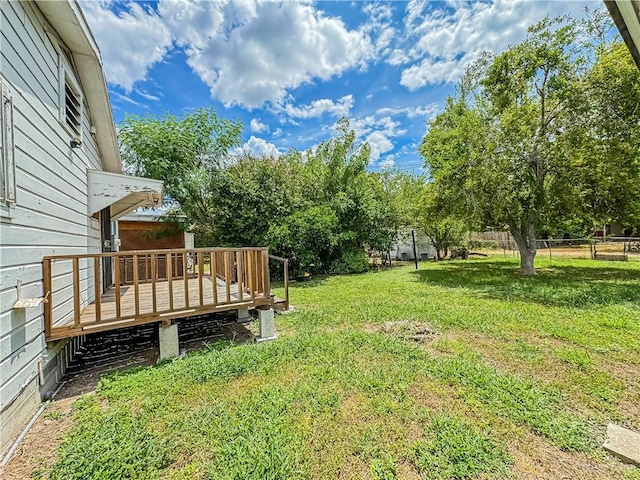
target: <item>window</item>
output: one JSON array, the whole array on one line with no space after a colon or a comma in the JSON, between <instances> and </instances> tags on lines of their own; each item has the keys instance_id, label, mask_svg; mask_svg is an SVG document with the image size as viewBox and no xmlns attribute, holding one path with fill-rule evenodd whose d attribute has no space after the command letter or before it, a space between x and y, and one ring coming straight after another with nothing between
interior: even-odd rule
<instances>
[{"instance_id":1,"label":"window","mask_svg":"<svg viewBox=\"0 0 640 480\"><path fill-rule=\"evenodd\" d=\"M82 104L83 104L81 91L73 73L70 62L67 55L59 55L60 73L60 121L65 127L70 135L81 140L82 124Z\"/></svg>"},{"instance_id":2,"label":"window","mask_svg":"<svg viewBox=\"0 0 640 480\"><path fill-rule=\"evenodd\" d=\"M0 76L1 101L0 116L1 131L0 134L1 139L0 164L0 203L11 205L16 204L15 160L15 153L13 133L13 102L10 88L7 82Z\"/></svg>"}]
</instances>

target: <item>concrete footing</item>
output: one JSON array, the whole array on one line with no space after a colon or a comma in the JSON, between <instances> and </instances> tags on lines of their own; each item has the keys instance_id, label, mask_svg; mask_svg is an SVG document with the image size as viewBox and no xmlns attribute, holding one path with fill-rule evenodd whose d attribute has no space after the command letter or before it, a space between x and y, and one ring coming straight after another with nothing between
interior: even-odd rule
<instances>
[{"instance_id":1,"label":"concrete footing","mask_svg":"<svg viewBox=\"0 0 640 480\"><path fill-rule=\"evenodd\" d=\"M237 309L237 321L240 322L247 322L251 320L252 320L249 314L249 310L246 306L245 308L241 308Z\"/></svg>"},{"instance_id":2,"label":"concrete footing","mask_svg":"<svg viewBox=\"0 0 640 480\"><path fill-rule=\"evenodd\" d=\"M258 342L272 339L276 338L274 316L274 309L267 309L265 310L258 310L259 319L260 327L260 336L256 339Z\"/></svg>"},{"instance_id":3,"label":"concrete footing","mask_svg":"<svg viewBox=\"0 0 640 480\"><path fill-rule=\"evenodd\" d=\"M605 442L603 448L619 458L624 462L640 466L640 433L612 424L609 424L607 428L607 434Z\"/></svg>"},{"instance_id":4,"label":"concrete footing","mask_svg":"<svg viewBox=\"0 0 640 480\"><path fill-rule=\"evenodd\" d=\"M179 356L179 351L178 324L175 324L166 326L159 325L159 352L160 350L159 360L162 360Z\"/></svg>"}]
</instances>

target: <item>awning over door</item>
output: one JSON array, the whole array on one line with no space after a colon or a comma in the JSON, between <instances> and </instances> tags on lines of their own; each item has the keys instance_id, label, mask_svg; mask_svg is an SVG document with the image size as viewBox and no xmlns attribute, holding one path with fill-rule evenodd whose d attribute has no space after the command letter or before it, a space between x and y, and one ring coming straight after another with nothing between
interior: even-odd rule
<instances>
[{"instance_id":1,"label":"awning over door","mask_svg":"<svg viewBox=\"0 0 640 480\"><path fill-rule=\"evenodd\" d=\"M87 171L88 179L88 215L92 215L110 206L111 221L115 221L120 217L140 207L152 207L157 206L162 202L163 186L162 181L94 170Z\"/></svg>"}]
</instances>

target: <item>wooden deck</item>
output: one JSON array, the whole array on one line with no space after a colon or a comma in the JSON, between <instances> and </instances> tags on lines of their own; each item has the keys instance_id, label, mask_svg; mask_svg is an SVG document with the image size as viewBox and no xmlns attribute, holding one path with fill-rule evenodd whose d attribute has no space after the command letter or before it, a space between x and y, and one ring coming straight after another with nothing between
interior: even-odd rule
<instances>
[{"instance_id":1,"label":"wooden deck","mask_svg":"<svg viewBox=\"0 0 640 480\"><path fill-rule=\"evenodd\" d=\"M45 306L45 337L49 341L151 322L168 322L173 319L215 312L271 305L268 256L267 248L217 249L163 250L143 252L119 252L115 254L104 254L46 257L43 263L45 291L50 293L49 301ZM102 294L101 275L105 257L114 268L113 284ZM91 293L96 300L81 308L82 298ZM81 285L92 280L94 285L83 291ZM72 277L71 286L59 280ZM68 297L69 286L73 294L72 303ZM64 270L65 264L71 267L70 273ZM82 274L81 264L88 266ZM286 259L283 267L287 273ZM54 288L56 283L62 286Z\"/></svg>"}]
</instances>

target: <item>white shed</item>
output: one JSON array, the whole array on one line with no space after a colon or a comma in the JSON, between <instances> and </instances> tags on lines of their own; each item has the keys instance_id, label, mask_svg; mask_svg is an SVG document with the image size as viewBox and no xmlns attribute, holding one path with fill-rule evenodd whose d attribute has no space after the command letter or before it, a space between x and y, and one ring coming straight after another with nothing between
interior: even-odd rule
<instances>
[{"instance_id":1,"label":"white shed","mask_svg":"<svg viewBox=\"0 0 640 480\"><path fill-rule=\"evenodd\" d=\"M393 259L397 260L410 261L414 260L413 242L411 230L398 232L398 240L393 246L390 252ZM425 257L432 257L436 255L436 252L430 239L427 235L419 231L416 231L416 249L419 261Z\"/></svg>"},{"instance_id":2,"label":"white shed","mask_svg":"<svg viewBox=\"0 0 640 480\"><path fill-rule=\"evenodd\" d=\"M2 92L0 176L0 454L5 450L36 409L44 393L55 386L75 348L83 339L66 340L46 345L43 327L43 308L38 299L44 298L42 260L45 255L98 253L110 249L111 225L114 220L140 206L155 204L161 200L162 182L122 175L122 167L100 54L77 1L64 1L0 2L0 83ZM80 274L86 302L92 301L94 279L92 266L85 263ZM57 289L73 284L71 277L53 272L53 281ZM70 289L68 300L58 301L54 308L62 310L73 308ZM32 307L15 308L19 298L31 300ZM103 278L100 284L109 285L109 278Z\"/></svg>"}]
</instances>

